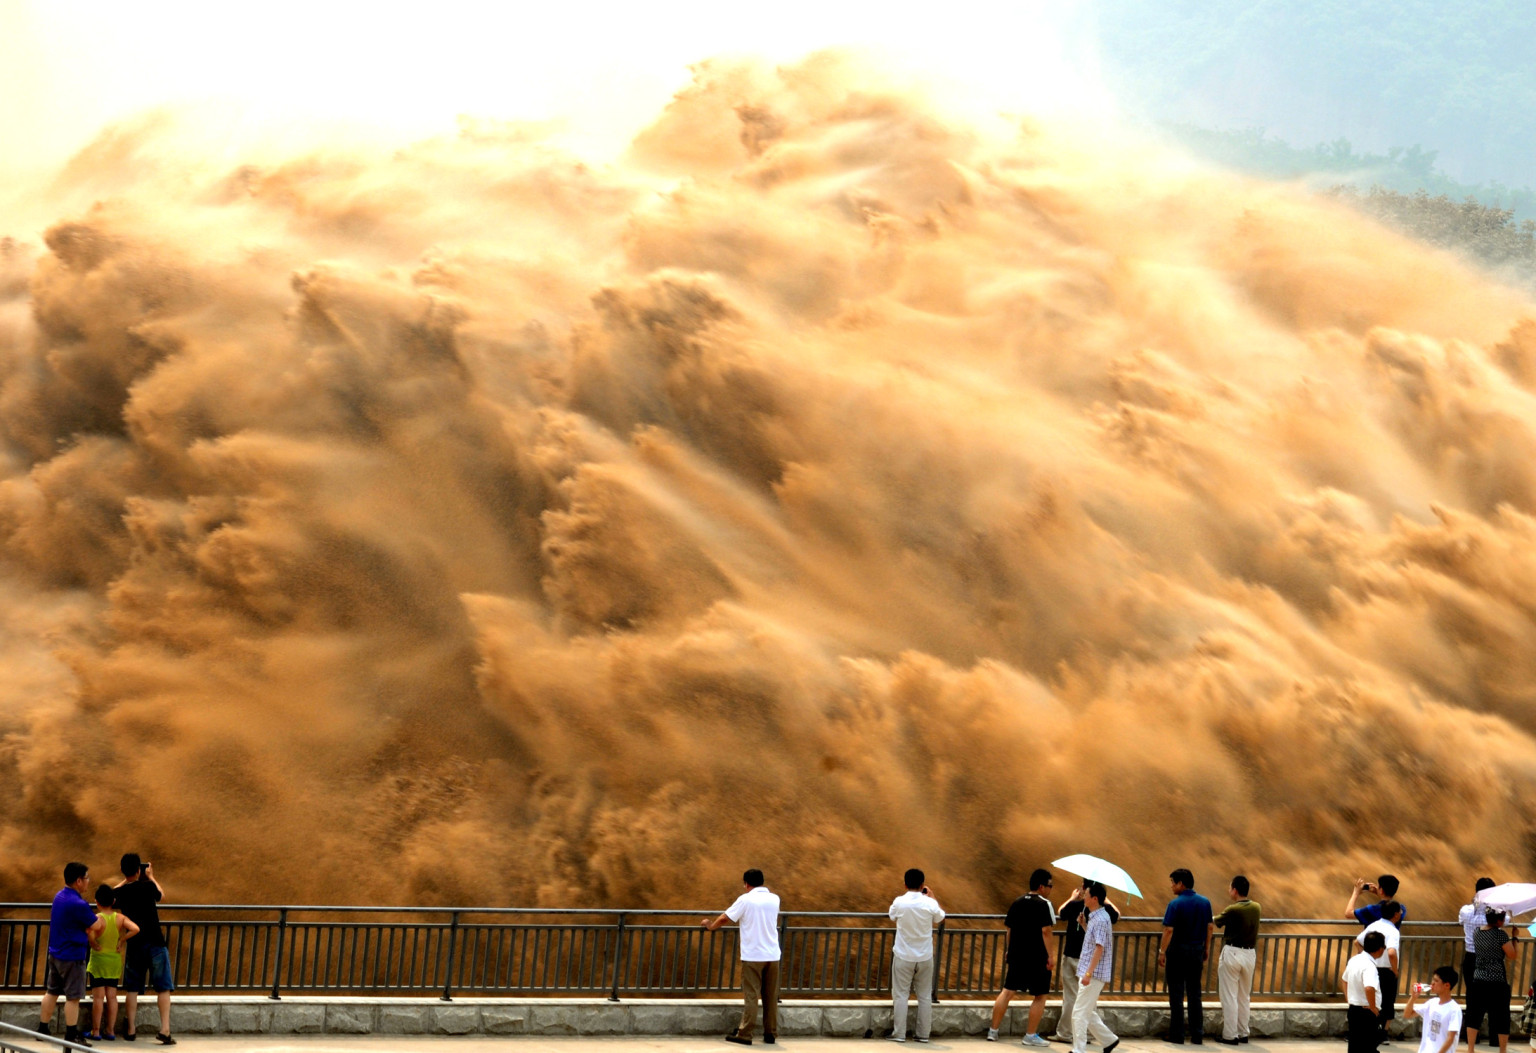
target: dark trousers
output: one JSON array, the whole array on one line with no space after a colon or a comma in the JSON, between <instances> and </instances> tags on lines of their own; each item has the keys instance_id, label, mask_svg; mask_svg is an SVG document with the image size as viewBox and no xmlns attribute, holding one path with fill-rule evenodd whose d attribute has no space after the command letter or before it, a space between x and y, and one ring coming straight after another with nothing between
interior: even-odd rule
<instances>
[{"instance_id":1,"label":"dark trousers","mask_svg":"<svg viewBox=\"0 0 1536 1053\"><path fill-rule=\"evenodd\" d=\"M1181 1042L1185 1035L1185 1002L1187 997L1189 1020L1189 1038L1203 1038L1202 984L1204 968L1203 952L1201 947L1185 948L1170 946L1167 950L1165 975L1169 993L1170 1015L1169 1038Z\"/></svg>"},{"instance_id":2,"label":"dark trousers","mask_svg":"<svg viewBox=\"0 0 1536 1053\"><path fill-rule=\"evenodd\" d=\"M1375 1053L1377 1046L1377 1031L1379 1024L1378 1014L1372 1013L1369 1008L1350 1004L1347 1011L1348 1043L1347 1047L1348 1053Z\"/></svg>"},{"instance_id":3,"label":"dark trousers","mask_svg":"<svg viewBox=\"0 0 1536 1053\"><path fill-rule=\"evenodd\" d=\"M1395 1017L1395 1001L1398 985L1398 974L1390 969L1378 969L1378 977L1380 985L1379 1000L1380 1009L1378 1034L1380 1039L1387 1038L1387 1025Z\"/></svg>"},{"instance_id":4,"label":"dark trousers","mask_svg":"<svg viewBox=\"0 0 1536 1053\"><path fill-rule=\"evenodd\" d=\"M1464 1028L1484 1033L1491 1037L1510 1034L1511 984L1473 979L1469 985L1464 1016ZM1488 1028L1484 1032L1484 1020L1486 1016Z\"/></svg>"}]
</instances>

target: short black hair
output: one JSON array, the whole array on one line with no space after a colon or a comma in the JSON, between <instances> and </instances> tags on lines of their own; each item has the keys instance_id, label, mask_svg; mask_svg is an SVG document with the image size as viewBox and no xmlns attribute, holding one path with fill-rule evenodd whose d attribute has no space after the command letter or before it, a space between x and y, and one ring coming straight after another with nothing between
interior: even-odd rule
<instances>
[{"instance_id":1,"label":"short black hair","mask_svg":"<svg viewBox=\"0 0 1536 1053\"><path fill-rule=\"evenodd\" d=\"M1232 878L1230 885L1235 890L1242 896L1247 896L1250 891L1250 883L1246 876L1239 875Z\"/></svg>"},{"instance_id":2,"label":"short black hair","mask_svg":"<svg viewBox=\"0 0 1536 1053\"><path fill-rule=\"evenodd\" d=\"M1365 952L1374 955L1380 952L1385 946L1385 937L1380 931L1373 931L1365 933L1361 943Z\"/></svg>"},{"instance_id":3,"label":"short black hair","mask_svg":"<svg viewBox=\"0 0 1536 1053\"><path fill-rule=\"evenodd\" d=\"M110 907L114 904L116 896L114 888L107 884L100 884L95 891L94 896L96 902L104 907Z\"/></svg>"},{"instance_id":4,"label":"short black hair","mask_svg":"<svg viewBox=\"0 0 1536 1053\"><path fill-rule=\"evenodd\" d=\"M1495 887L1495 883L1493 879L1487 876L1478 878L1474 888L1475 893L1491 888Z\"/></svg>"},{"instance_id":5,"label":"short black hair","mask_svg":"<svg viewBox=\"0 0 1536 1053\"><path fill-rule=\"evenodd\" d=\"M88 874L89 869L86 864L79 862L70 862L65 865L63 872L64 885L71 885Z\"/></svg>"},{"instance_id":6,"label":"short black hair","mask_svg":"<svg viewBox=\"0 0 1536 1053\"><path fill-rule=\"evenodd\" d=\"M1403 909L1401 904L1394 900L1386 900L1381 905L1381 918L1389 921L1395 916L1401 913Z\"/></svg>"},{"instance_id":7,"label":"short black hair","mask_svg":"<svg viewBox=\"0 0 1536 1053\"><path fill-rule=\"evenodd\" d=\"M757 887L762 886L765 882L763 873L760 869L752 868L745 871L742 879L745 884L751 887Z\"/></svg>"},{"instance_id":8,"label":"short black hair","mask_svg":"<svg viewBox=\"0 0 1536 1053\"><path fill-rule=\"evenodd\" d=\"M907 889L912 890L920 890L923 886L925 882L925 874L921 869L911 868L906 871L904 877L904 884Z\"/></svg>"},{"instance_id":9,"label":"short black hair","mask_svg":"<svg viewBox=\"0 0 1536 1053\"><path fill-rule=\"evenodd\" d=\"M1181 884L1187 889L1191 890L1195 887L1192 872L1186 868L1178 868L1171 872L1169 876L1171 881Z\"/></svg>"},{"instance_id":10,"label":"short black hair","mask_svg":"<svg viewBox=\"0 0 1536 1053\"><path fill-rule=\"evenodd\" d=\"M1460 977L1456 969L1448 964L1435 969L1433 975L1442 980L1449 986L1453 988L1456 986Z\"/></svg>"},{"instance_id":11,"label":"short black hair","mask_svg":"<svg viewBox=\"0 0 1536 1053\"><path fill-rule=\"evenodd\" d=\"M141 871L142 863L139 854L132 852L122 855L120 863L120 869L124 877L134 877Z\"/></svg>"},{"instance_id":12,"label":"short black hair","mask_svg":"<svg viewBox=\"0 0 1536 1053\"><path fill-rule=\"evenodd\" d=\"M1086 889L1087 895L1094 897L1102 904L1107 897L1107 890L1103 884L1095 881L1088 884Z\"/></svg>"},{"instance_id":13,"label":"short black hair","mask_svg":"<svg viewBox=\"0 0 1536 1053\"><path fill-rule=\"evenodd\" d=\"M1042 868L1037 868L1032 872L1029 882L1029 889L1033 891L1039 888L1049 885L1053 883L1053 876L1050 871Z\"/></svg>"},{"instance_id":14,"label":"short black hair","mask_svg":"<svg viewBox=\"0 0 1536 1053\"><path fill-rule=\"evenodd\" d=\"M1383 895L1389 897L1395 896L1399 888L1399 881L1397 877L1389 874L1384 874L1379 876L1377 884L1378 888Z\"/></svg>"},{"instance_id":15,"label":"short black hair","mask_svg":"<svg viewBox=\"0 0 1536 1053\"><path fill-rule=\"evenodd\" d=\"M1502 923L1505 918L1505 911L1495 908L1488 908L1485 912L1485 919L1490 926L1496 923Z\"/></svg>"}]
</instances>

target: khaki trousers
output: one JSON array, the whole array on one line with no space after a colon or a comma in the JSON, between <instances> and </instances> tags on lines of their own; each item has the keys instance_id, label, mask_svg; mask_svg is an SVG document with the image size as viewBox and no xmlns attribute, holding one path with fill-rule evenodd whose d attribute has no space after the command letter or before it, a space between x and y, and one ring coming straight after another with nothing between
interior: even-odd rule
<instances>
[{"instance_id":1,"label":"khaki trousers","mask_svg":"<svg viewBox=\"0 0 1536 1053\"><path fill-rule=\"evenodd\" d=\"M1076 999L1081 986L1077 976L1079 957L1062 957L1060 972L1062 988L1061 1010L1055 1034L1056 1038L1065 1043L1074 1042L1073 1019ZM1095 1010L1098 1025L1108 1031L1101 1015Z\"/></svg>"},{"instance_id":2,"label":"khaki trousers","mask_svg":"<svg viewBox=\"0 0 1536 1053\"><path fill-rule=\"evenodd\" d=\"M1078 986L1073 1008L1073 1053L1087 1053L1087 1042L1090 1036L1103 1048L1119 1040L1107 1026L1097 1008L1098 999L1107 981L1092 978L1086 986L1074 975L1070 981Z\"/></svg>"},{"instance_id":3,"label":"khaki trousers","mask_svg":"<svg viewBox=\"0 0 1536 1053\"><path fill-rule=\"evenodd\" d=\"M1250 998L1256 960L1255 949L1224 946L1218 964L1219 994L1223 1012L1222 1036L1227 1040L1249 1037L1249 1018Z\"/></svg>"},{"instance_id":4,"label":"khaki trousers","mask_svg":"<svg viewBox=\"0 0 1536 1053\"><path fill-rule=\"evenodd\" d=\"M758 1004L760 996L763 1004L764 1035L777 1035L778 962L742 962L741 964L743 986L744 1008L737 1034L741 1037L750 1039L753 1035L756 1023Z\"/></svg>"},{"instance_id":5,"label":"khaki trousers","mask_svg":"<svg viewBox=\"0 0 1536 1053\"><path fill-rule=\"evenodd\" d=\"M934 958L930 958L917 962L908 961L893 956L892 967L893 1017L893 1035L899 1039L906 1036L909 998L915 985L918 1002L917 1025L914 1037L924 1040L929 1038L931 1029Z\"/></svg>"}]
</instances>

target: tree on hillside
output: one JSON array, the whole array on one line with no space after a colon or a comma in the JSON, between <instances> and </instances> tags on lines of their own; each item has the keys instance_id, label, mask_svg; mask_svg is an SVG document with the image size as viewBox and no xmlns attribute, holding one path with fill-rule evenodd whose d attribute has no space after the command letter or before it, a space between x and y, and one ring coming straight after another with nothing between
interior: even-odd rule
<instances>
[{"instance_id":1,"label":"tree on hillside","mask_svg":"<svg viewBox=\"0 0 1536 1053\"><path fill-rule=\"evenodd\" d=\"M1511 210L1488 207L1470 198L1457 202L1444 195L1432 196L1422 191L1406 194L1373 185L1364 195L1351 186L1338 186L1329 194L1411 237L1459 252L1507 279L1536 288L1536 221L1514 222Z\"/></svg>"}]
</instances>

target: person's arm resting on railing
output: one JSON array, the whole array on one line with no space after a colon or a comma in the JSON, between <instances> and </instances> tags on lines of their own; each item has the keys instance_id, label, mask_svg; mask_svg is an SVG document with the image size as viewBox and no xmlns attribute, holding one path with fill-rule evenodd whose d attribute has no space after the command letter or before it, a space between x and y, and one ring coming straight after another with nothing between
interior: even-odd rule
<instances>
[{"instance_id":1,"label":"person's arm resting on railing","mask_svg":"<svg viewBox=\"0 0 1536 1053\"><path fill-rule=\"evenodd\" d=\"M707 930L714 931L731 921L727 913L723 912L717 917L712 919L706 918L701 920L701 926Z\"/></svg>"}]
</instances>

